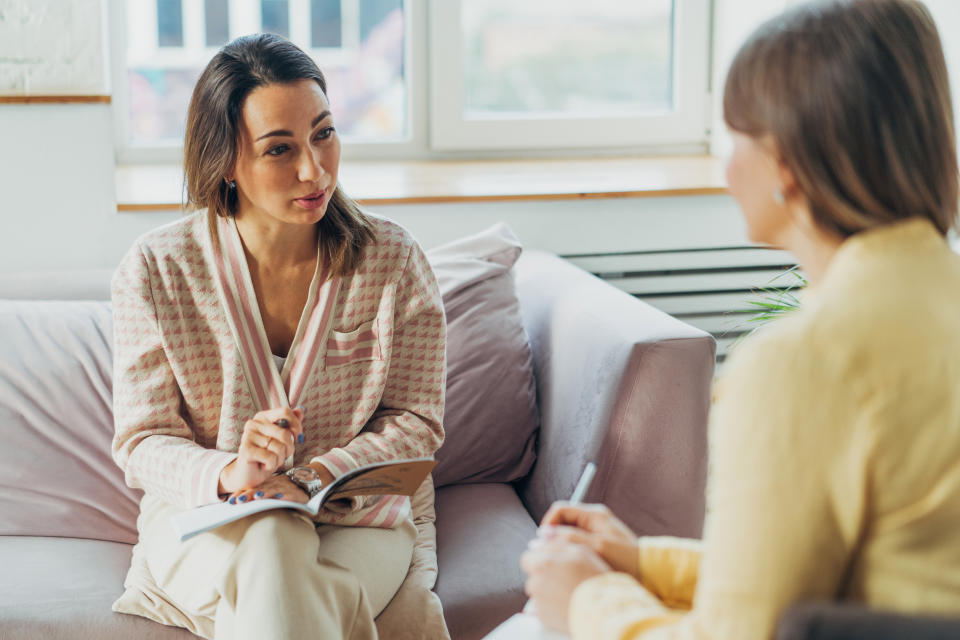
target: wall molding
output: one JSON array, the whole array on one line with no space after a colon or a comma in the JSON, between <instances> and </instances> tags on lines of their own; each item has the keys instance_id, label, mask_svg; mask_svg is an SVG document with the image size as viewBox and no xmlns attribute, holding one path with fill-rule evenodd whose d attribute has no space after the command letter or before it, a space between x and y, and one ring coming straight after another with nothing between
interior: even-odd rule
<instances>
[{"instance_id":1,"label":"wall molding","mask_svg":"<svg viewBox=\"0 0 960 640\"><path fill-rule=\"evenodd\" d=\"M111 104L111 95L0 95L0 104L68 104L72 103L85 104L96 103Z\"/></svg>"}]
</instances>

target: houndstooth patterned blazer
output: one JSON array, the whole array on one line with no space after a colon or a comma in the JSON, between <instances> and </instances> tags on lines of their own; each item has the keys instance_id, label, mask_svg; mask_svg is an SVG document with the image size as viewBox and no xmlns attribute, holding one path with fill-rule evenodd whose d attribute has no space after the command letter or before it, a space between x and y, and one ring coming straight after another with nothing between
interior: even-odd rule
<instances>
[{"instance_id":1,"label":"houndstooth patterned blazer","mask_svg":"<svg viewBox=\"0 0 960 640\"><path fill-rule=\"evenodd\" d=\"M231 219L216 219L217 233L212 237L205 210L141 236L126 255L113 277L115 434L112 454L130 484L177 506L190 507L216 502L219 472L236 457L244 423L260 410L281 406L304 406L305 439L288 465L317 461L336 475L365 464L393 459L431 456L441 444L445 381L445 321L437 283L421 249L404 229L390 221L372 216L377 241L366 249L361 266L349 276L330 278L320 259L294 342L281 371L271 356L236 226ZM410 516L409 498L397 496L357 498L322 510L317 521L346 525L394 527Z\"/></svg>"}]
</instances>

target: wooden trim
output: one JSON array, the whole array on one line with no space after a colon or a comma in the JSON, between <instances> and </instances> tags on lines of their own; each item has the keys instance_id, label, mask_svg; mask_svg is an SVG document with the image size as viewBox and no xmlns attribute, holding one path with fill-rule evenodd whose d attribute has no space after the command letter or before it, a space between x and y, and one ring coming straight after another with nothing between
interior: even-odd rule
<instances>
[{"instance_id":1,"label":"wooden trim","mask_svg":"<svg viewBox=\"0 0 960 640\"><path fill-rule=\"evenodd\" d=\"M548 201L594 199L635 198L682 196L709 195L722 195L727 193L726 188L716 187L656 190L603 192L523 194L507 195L436 196L356 199L359 205L423 204L487 202L522 201Z\"/></svg>"},{"instance_id":2,"label":"wooden trim","mask_svg":"<svg viewBox=\"0 0 960 640\"><path fill-rule=\"evenodd\" d=\"M85 104L96 103L110 104L112 99L110 95L0 95L0 104L60 104L81 103Z\"/></svg>"},{"instance_id":3,"label":"wooden trim","mask_svg":"<svg viewBox=\"0 0 960 640\"><path fill-rule=\"evenodd\" d=\"M122 212L157 211L178 210L182 209L182 205L178 203L118 203L117 207L117 211Z\"/></svg>"}]
</instances>

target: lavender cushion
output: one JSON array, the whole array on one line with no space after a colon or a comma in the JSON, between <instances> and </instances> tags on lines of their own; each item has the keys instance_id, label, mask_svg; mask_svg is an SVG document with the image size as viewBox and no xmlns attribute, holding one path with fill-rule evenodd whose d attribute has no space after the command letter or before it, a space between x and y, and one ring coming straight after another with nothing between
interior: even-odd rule
<instances>
[{"instance_id":1,"label":"lavender cushion","mask_svg":"<svg viewBox=\"0 0 960 640\"><path fill-rule=\"evenodd\" d=\"M448 329L447 348L448 375L444 425L446 433L445 442L438 452L434 478L437 487L457 482L506 482L521 478L528 473L535 459L535 439L539 423L531 351L522 321L511 268L521 254L522 246L507 226L500 224L485 231L430 250L426 254L437 277L446 313Z\"/></svg>"},{"instance_id":2,"label":"lavender cushion","mask_svg":"<svg viewBox=\"0 0 960 640\"><path fill-rule=\"evenodd\" d=\"M122 474L110 457L110 444L113 433L111 369L112 319L106 302L64 302L0 301L0 462L0 535L62 536L125 542L136 541L135 523L140 492L125 487Z\"/></svg>"}]
</instances>

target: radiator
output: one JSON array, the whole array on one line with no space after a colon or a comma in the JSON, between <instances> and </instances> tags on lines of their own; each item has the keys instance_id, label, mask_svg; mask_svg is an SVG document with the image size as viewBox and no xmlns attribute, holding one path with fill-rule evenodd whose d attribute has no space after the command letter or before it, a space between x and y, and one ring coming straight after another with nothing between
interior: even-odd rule
<instances>
[{"instance_id":1,"label":"radiator","mask_svg":"<svg viewBox=\"0 0 960 640\"><path fill-rule=\"evenodd\" d=\"M777 294L761 291L767 289L775 292L800 288L800 281L794 273L784 273L795 264L787 252L747 246L597 254L572 254L563 256L576 265L649 304L713 335L717 341L717 363L722 364L732 346L758 324L749 320L758 314L759 308L750 302L768 300Z\"/></svg>"}]
</instances>

